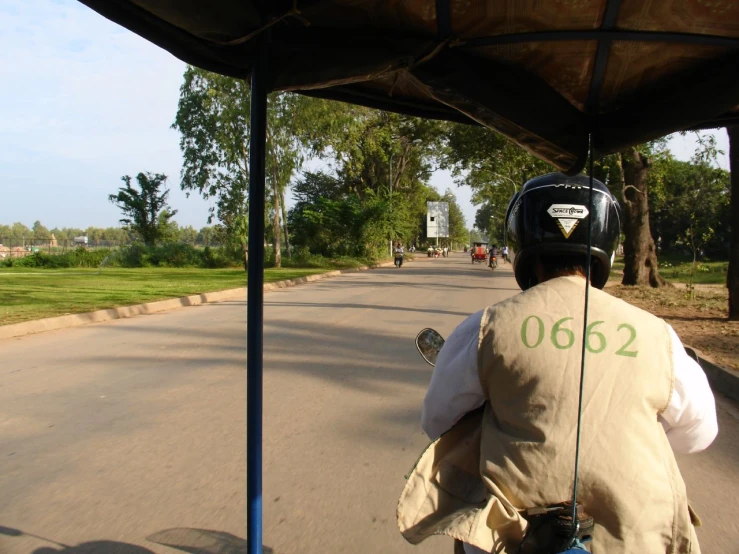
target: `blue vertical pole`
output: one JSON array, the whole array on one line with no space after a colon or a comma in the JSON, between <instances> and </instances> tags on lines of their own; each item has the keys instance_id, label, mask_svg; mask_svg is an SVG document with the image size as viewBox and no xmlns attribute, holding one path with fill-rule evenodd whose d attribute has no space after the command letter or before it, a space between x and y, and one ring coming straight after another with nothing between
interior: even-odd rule
<instances>
[{"instance_id":1,"label":"blue vertical pole","mask_svg":"<svg viewBox=\"0 0 739 554\"><path fill-rule=\"evenodd\" d=\"M262 427L263 405L263 297L265 190L265 166L267 111L267 95L269 91L268 36L265 32L259 39L258 53L252 68L250 118L251 135L250 142L249 209L247 323L247 544L248 554L262 554Z\"/></svg>"}]
</instances>

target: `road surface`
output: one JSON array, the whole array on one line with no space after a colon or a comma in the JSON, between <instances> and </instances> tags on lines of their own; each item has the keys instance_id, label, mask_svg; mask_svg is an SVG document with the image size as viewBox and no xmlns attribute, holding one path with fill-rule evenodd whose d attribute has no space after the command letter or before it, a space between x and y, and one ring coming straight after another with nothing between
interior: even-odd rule
<instances>
[{"instance_id":1,"label":"road surface","mask_svg":"<svg viewBox=\"0 0 739 554\"><path fill-rule=\"evenodd\" d=\"M231 554L243 551L245 531L245 305L238 300L8 340L0 342L0 552L29 554L160 553ZM265 318L264 543L279 553L450 553L450 539L432 538L418 548L406 545L395 527L395 505L407 472L427 442L419 426L420 405L432 370L417 355L412 340L420 329L430 325L446 336L467 314L518 292L507 265L493 273L459 253L447 259L418 261L404 266L354 274L266 294ZM708 452L680 459L693 503L706 524L699 531L704 554L739 554L739 408L720 397L720 437Z\"/></svg>"}]
</instances>

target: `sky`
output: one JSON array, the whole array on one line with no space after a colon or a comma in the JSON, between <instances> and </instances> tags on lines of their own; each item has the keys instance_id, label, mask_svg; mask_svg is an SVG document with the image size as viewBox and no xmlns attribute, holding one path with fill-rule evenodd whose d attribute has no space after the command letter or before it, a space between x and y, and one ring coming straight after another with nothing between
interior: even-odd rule
<instances>
[{"instance_id":1,"label":"sky","mask_svg":"<svg viewBox=\"0 0 739 554\"><path fill-rule=\"evenodd\" d=\"M0 225L19 221L30 227L38 219L48 228L60 227L118 226L119 210L106 199L121 186L120 177L146 171L169 175L170 205L179 211L176 218L180 225L199 228L207 224L209 203L192 194L188 199L178 186L181 161L178 132L169 128L174 119L185 64L163 50L115 24L74 0L0 0L0 117ZM475 208L471 203L471 190L455 186L449 172L437 171L430 181L440 192L452 187L470 227L474 221ZM696 147L694 138L674 136L668 146L678 159L688 160ZM719 148L728 153L728 140L724 129L717 133ZM719 158L719 165L728 169L728 154Z\"/></svg>"}]
</instances>

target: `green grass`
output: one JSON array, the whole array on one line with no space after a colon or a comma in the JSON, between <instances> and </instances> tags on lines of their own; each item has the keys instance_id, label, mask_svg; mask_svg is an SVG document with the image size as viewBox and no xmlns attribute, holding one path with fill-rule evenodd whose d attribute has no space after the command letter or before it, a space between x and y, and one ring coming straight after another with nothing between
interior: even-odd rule
<instances>
[{"instance_id":1,"label":"green grass","mask_svg":"<svg viewBox=\"0 0 739 554\"><path fill-rule=\"evenodd\" d=\"M675 283L689 283L692 264L692 260L684 257L666 255L659 258L660 274L665 280ZM702 260L697 262L693 280L693 284L725 284L728 267L728 261L710 261ZM615 260L609 279L621 281L624 265L622 256Z\"/></svg>"},{"instance_id":2,"label":"green grass","mask_svg":"<svg viewBox=\"0 0 739 554\"><path fill-rule=\"evenodd\" d=\"M131 269L105 268L100 272L96 269L45 269L21 268L0 268L0 325L74 313L79 313L232 288L246 286L246 276L243 269L193 269L151 268ZM336 263L326 263L324 267L269 269L265 270L265 282L291 279L324 272L333 269L362 265L357 261L344 260Z\"/></svg>"}]
</instances>

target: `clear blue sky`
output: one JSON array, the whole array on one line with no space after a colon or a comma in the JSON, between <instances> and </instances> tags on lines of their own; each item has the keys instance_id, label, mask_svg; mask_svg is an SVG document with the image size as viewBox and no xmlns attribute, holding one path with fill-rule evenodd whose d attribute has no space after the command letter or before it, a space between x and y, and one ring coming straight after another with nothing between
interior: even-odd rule
<instances>
[{"instance_id":1,"label":"clear blue sky","mask_svg":"<svg viewBox=\"0 0 739 554\"><path fill-rule=\"evenodd\" d=\"M10 224L18 220L29 226L38 218L47 227L117 226L119 213L106 197L119 186L121 175L147 171L165 173L170 177L170 204L179 211L176 218L181 225L205 226L208 204L194 195L188 199L179 189L180 156L177 132L169 128L174 118L184 64L170 54L112 23L74 0L0 0L0 117L0 223ZM693 138L677 136L669 145L679 159L688 159L694 150ZM470 227L475 213L468 188L454 188ZM442 192L453 185L450 174L437 171L431 183ZM721 149L728 151L728 140L723 130L718 134ZM719 165L728 168L728 157L723 155Z\"/></svg>"}]
</instances>

